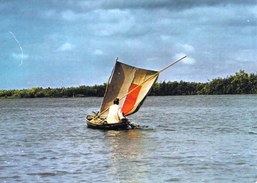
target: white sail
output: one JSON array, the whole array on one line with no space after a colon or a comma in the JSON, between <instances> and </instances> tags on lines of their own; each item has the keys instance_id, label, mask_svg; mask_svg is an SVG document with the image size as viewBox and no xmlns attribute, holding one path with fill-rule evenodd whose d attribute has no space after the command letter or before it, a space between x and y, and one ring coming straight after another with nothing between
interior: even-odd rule
<instances>
[{"instance_id":1,"label":"white sail","mask_svg":"<svg viewBox=\"0 0 257 183\"><path fill-rule=\"evenodd\" d=\"M112 105L115 98L120 98L120 104L123 113L127 116L136 112L137 112L150 90L153 85L156 81L158 77L157 71L148 70L135 67L120 62L116 62L113 73L112 72L110 84L109 82L105 93L100 111L101 116L108 116L108 108Z\"/></svg>"}]
</instances>

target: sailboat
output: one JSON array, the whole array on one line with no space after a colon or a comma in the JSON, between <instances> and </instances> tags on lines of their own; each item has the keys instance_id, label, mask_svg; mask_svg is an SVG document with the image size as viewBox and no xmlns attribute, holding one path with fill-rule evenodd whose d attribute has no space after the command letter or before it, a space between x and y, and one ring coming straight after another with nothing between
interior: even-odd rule
<instances>
[{"instance_id":1,"label":"sailboat","mask_svg":"<svg viewBox=\"0 0 257 183\"><path fill-rule=\"evenodd\" d=\"M157 80L160 73L183 59L187 57L185 56L169 65L163 69L159 71L150 70L129 65L121 62L117 59L113 70L107 84L105 93L101 104L100 111L94 114L87 115L86 119L87 127L89 128L111 130L124 130L138 128L139 126L132 123L127 119L128 116L133 114L137 112L140 108L145 100L152 87ZM122 119L117 123L108 124L107 119L109 109L113 102L118 97L120 101L119 105L122 111L126 118Z\"/></svg>"}]
</instances>

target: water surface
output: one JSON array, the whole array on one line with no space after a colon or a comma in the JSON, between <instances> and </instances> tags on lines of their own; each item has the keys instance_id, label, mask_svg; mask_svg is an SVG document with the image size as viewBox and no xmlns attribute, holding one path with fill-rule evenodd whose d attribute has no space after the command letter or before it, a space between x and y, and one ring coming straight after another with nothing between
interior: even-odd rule
<instances>
[{"instance_id":1,"label":"water surface","mask_svg":"<svg viewBox=\"0 0 257 183\"><path fill-rule=\"evenodd\" d=\"M139 183L174 182L257 182L257 95L244 95L234 96L182 96L160 97L148 97L143 106L136 114L130 117L131 121L149 127L141 130L119 131L103 131L88 129L85 123L85 115L99 109L101 98L49 99L0 99L0 182L129 182Z\"/></svg>"}]
</instances>

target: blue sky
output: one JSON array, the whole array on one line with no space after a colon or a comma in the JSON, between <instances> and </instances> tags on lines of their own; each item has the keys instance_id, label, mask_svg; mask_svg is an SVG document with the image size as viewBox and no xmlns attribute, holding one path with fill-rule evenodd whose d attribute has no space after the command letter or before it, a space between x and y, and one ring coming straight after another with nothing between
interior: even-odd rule
<instances>
[{"instance_id":1,"label":"blue sky","mask_svg":"<svg viewBox=\"0 0 257 183\"><path fill-rule=\"evenodd\" d=\"M0 0L0 85L0 89L17 89L37 87L62 87L101 84L107 81L117 57L123 62L136 66L155 70L159 70L178 58L187 54L187 59L164 72L159 76L159 81L190 81L205 82L217 77L225 77L233 74L241 69L253 73L257 73L257 0L251 0L178 0L140 0L134 1L118 0Z\"/></svg>"}]
</instances>

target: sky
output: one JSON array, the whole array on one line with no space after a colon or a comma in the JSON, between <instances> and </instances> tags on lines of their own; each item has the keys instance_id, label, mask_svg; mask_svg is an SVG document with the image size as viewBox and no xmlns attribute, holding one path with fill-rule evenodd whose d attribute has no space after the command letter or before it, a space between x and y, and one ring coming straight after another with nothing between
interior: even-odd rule
<instances>
[{"instance_id":1,"label":"sky","mask_svg":"<svg viewBox=\"0 0 257 183\"><path fill-rule=\"evenodd\" d=\"M187 58L160 74L158 81L175 81L206 82L219 77L223 78L234 74L241 69L249 73L257 73L257 0L133 0L30 0L0 0L0 89L19 89L37 87L71 87L100 84L107 82L117 57L124 63L143 68L154 70L160 70L185 54Z\"/></svg>"}]
</instances>

